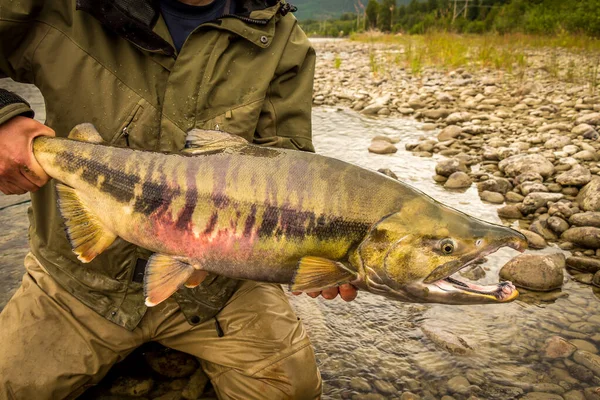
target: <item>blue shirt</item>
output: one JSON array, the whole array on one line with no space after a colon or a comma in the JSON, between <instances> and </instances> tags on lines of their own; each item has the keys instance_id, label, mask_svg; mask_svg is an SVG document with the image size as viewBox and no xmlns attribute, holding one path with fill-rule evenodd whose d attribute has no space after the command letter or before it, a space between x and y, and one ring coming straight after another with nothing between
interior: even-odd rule
<instances>
[{"instance_id":1,"label":"blue shirt","mask_svg":"<svg viewBox=\"0 0 600 400\"><path fill-rule=\"evenodd\" d=\"M160 0L160 8L178 53L179 52L190 33L203 23L214 20L222 16L224 13L227 0L215 0L210 4L203 6L194 6L183 3L178 0Z\"/></svg>"}]
</instances>

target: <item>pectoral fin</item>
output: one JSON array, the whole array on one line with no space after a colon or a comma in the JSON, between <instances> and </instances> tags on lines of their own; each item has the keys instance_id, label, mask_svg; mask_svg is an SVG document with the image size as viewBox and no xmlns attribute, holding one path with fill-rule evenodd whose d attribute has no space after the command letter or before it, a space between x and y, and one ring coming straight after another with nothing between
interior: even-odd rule
<instances>
[{"instance_id":1,"label":"pectoral fin","mask_svg":"<svg viewBox=\"0 0 600 400\"><path fill-rule=\"evenodd\" d=\"M60 211L65 221L66 232L74 253L77 254L79 260L85 263L92 261L97 255L101 253L113 243L117 236L106 228L100 221L87 207L81 200L74 189L61 183L57 183L56 187L58 198L58 203Z\"/></svg>"},{"instance_id":2,"label":"pectoral fin","mask_svg":"<svg viewBox=\"0 0 600 400\"><path fill-rule=\"evenodd\" d=\"M328 287L335 286L352 281L358 277L356 273L350 270L342 263L319 257L312 257L303 257L300 261L293 282L289 288L293 291L302 291L307 292L314 291L318 291Z\"/></svg>"},{"instance_id":3,"label":"pectoral fin","mask_svg":"<svg viewBox=\"0 0 600 400\"><path fill-rule=\"evenodd\" d=\"M192 276L196 270L192 265L176 259L170 256L161 254L154 254L148 261L144 278L144 293L146 306L151 307L159 304L168 298L186 283Z\"/></svg>"}]
</instances>

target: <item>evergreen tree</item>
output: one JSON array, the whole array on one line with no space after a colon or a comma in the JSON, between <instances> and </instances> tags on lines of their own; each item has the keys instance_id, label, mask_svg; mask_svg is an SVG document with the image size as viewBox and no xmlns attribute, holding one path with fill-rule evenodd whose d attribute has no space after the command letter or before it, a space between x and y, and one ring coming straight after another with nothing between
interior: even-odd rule
<instances>
[{"instance_id":1,"label":"evergreen tree","mask_svg":"<svg viewBox=\"0 0 600 400\"><path fill-rule=\"evenodd\" d=\"M377 27L377 20L380 6L377 0L369 0L365 11L366 15L366 29L371 29Z\"/></svg>"}]
</instances>

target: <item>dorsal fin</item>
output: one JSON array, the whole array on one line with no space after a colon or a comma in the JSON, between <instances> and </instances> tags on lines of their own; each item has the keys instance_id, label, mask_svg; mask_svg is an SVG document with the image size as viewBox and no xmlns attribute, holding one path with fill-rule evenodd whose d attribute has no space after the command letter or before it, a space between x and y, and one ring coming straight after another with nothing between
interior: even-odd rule
<instances>
[{"instance_id":1,"label":"dorsal fin","mask_svg":"<svg viewBox=\"0 0 600 400\"><path fill-rule=\"evenodd\" d=\"M94 126L90 123L83 123L75 126L70 132L68 136L69 139L92 143L104 143L104 140Z\"/></svg>"},{"instance_id":2,"label":"dorsal fin","mask_svg":"<svg viewBox=\"0 0 600 400\"><path fill-rule=\"evenodd\" d=\"M192 129L194 130L189 131L186 137L186 142L185 149L181 151L188 154L200 154L218 151L227 148L233 148L249 144L245 139L239 136L220 131L212 130Z\"/></svg>"}]
</instances>

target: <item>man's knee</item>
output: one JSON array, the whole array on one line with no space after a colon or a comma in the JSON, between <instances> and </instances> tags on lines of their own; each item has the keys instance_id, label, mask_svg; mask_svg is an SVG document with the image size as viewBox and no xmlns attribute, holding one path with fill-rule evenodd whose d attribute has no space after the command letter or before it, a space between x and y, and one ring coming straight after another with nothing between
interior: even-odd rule
<instances>
[{"instance_id":1,"label":"man's knee","mask_svg":"<svg viewBox=\"0 0 600 400\"><path fill-rule=\"evenodd\" d=\"M293 352L274 359L269 364L262 366L257 370L243 371L231 369L211 379L220 398L227 399L287 399L311 400L320 398L322 389L322 382L312 347L307 340L304 345Z\"/></svg>"}]
</instances>

